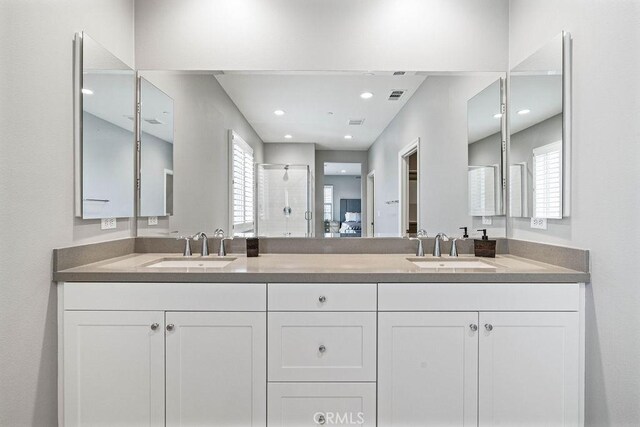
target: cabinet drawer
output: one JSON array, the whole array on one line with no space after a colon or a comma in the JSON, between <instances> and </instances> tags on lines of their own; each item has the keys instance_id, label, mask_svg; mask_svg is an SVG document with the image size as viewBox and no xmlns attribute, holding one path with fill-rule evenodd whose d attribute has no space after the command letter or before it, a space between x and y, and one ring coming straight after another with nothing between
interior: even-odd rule
<instances>
[{"instance_id":1,"label":"cabinet drawer","mask_svg":"<svg viewBox=\"0 0 640 427\"><path fill-rule=\"evenodd\" d=\"M93 283L66 282L63 289L64 293L63 303L65 310L139 310L194 311L266 311L266 284L250 283L133 283L114 282Z\"/></svg>"},{"instance_id":2,"label":"cabinet drawer","mask_svg":"<svg viewBox=\"0 0 640 427\"><path fill-rule=\"evenodd\" d=\"M326 425L352 425L375 426L376 403L376 388L375 383L270 383L268 387L268 427L292 427Z\"/></svg>"},{"instance_id":3,"label":"cabinet drawer","mask_svg":"<svg viewBox=\"0 0 640 427\"><path fill-rule=\"evenodd\" d=\"M574 283L421 283L410 284L406 283L381 283L378 290L380 311L579 311L579 285Z\"/></svg>"},{"instance_id":4,"label":"cabinet drawer","mask_svg":"<svg viewBox=\"0 0 640 427\"><path fill-rule=\"evenodd\" d=\"M268 310L273 311L375 311L377 307L377 284L334 284L297 283L293 284L268 284Z\"/></svg>"},{"instance_id":5,"label":"cabinet drawer","mask_svg":"<svg viewBox=\"0 0 640 427\"><path fill-rule=\"evenodd\" d=\"M311 313L287 312L275 313L268 314L268 334L269 338L268 353L268 381L376 381L376 313Z\"/></svg>"}]
</instances>

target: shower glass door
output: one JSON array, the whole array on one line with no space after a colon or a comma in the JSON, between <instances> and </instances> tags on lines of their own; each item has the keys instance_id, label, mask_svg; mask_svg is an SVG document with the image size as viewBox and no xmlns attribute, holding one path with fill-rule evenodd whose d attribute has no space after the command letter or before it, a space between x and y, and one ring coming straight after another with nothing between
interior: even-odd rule
<instances>
[{"instance_id":1,"label":"shower glass door","mask_svg":"<svg viewBox=\"0 0 640 427\"><path fill-rule=\"evenodd\" d=\"M257 231L259 236L274 237L311 237L310 181L310 171L308 165L295 165L257 164Z\"/></svg>"}]
</instances>

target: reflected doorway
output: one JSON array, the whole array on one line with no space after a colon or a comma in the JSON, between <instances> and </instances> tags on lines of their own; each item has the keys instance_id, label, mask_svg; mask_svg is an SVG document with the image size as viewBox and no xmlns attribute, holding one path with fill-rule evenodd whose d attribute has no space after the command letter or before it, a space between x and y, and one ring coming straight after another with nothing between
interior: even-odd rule
<instances>
[{"instance_id":1,"label":"reflected doorway","mask_svg":"<svg viewBox=\"0 0 640 427\"><path fill-rule=\"evenodd\" d=\"M367 176L366 190L367 204L367 222L366 237L375 237L375 219L376 215L375 210L375 170L370 172Z\"/></svg>"},{"instance_id":2,"label":"reflected doorway","mask_svg":"<svg viewBox=\"0 0 640 427\"><path fill-rule=\"evenodd\" d=\"M400 198L399 202L400 210L400 231L402 235L414 235L418 232L419 204L419 137L410 144L404 148L399 152L400 174Z\"/></svg>"},{"instance_id":3,"label":"reflected doorway","mask_svg":"<svg viewBox=\"0 0 640 427\"><path fill-rule=\"evenodd\" d=\"M324 174L323 179L323 224L325 237L362 237L363 233L362 220L362 165L358 163L325 162L323 170Z\"/></svg>"}]
</instances>

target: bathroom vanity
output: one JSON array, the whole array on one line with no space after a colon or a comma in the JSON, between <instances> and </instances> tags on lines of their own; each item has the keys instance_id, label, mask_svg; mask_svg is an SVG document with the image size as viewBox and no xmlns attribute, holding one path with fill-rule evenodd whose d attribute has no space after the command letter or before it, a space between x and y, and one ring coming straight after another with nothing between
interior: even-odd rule
<instances>
[{"instance_id":1,"label":"bathroom vanity","mask_svg":"<svg viewBox=\"0 0 640 427\"><path fill-rule=\"evenodd\" d=\"M189 267L157 266L164 261L180 261L176 254L136 253L57 271L59 317L60 425L77 426L107 422L111 425L256 425L283 426L320 425L516 425L522 422L566 426L583 425L584 367L584 284L589 278L587 273L506 254L489 261L463 255L457 259L424 257L418 260L406 254L264 254L255 259L233 254L224 267L192 266L217 257L191 257Z\"/></svg>"}]
</instances>

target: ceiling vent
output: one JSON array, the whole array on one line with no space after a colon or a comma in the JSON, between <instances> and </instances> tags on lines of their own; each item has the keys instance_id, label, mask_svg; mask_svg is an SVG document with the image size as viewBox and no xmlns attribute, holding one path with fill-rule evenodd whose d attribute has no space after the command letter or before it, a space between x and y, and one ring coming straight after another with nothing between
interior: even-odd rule
<instances>
[{"instance_id":1,"label":"ceiling vent","mask_svg":"<svg viewBox=\"0 0 640 427\"><path fill-rule=\"evenodd\" d=\"M150 118L152 119L144 119L144 121L150 124L156 125L161 124L163 124L164 123L155 118Z\"/></svg>"},{"instance_id":2,"label":"ceiling vent","mask_svg":"<svg viewBox=\"0 0 640 427\"><path fill-rule=\"evenodd\" d=\"M393 90L390 94L388 98L388 100L393 101L399 100L403 95L406 91L404 90Z\"/></svg>"},{"instance_id":3,"label":"ceiling vent","mask_svg":"<svg viewBox=\"0 0 640 427\"><path fill-rule=\"evenodd\" d=\"M364 118L362 119L350 119L348 122L349 125L356 126L360 126L364 123L365 119Z\"/></svg>"},{"instance_id":4,"label":"ceiling vent","mask_svg":"<svg viewBox=\"0 0 640 427\"><path fill-rule=\"evenodd\" d=\"M397 71L393 72L393 75L396 76L402 76L406 74L406 72L402 71Z\"/></svg>"}]
</instances>

